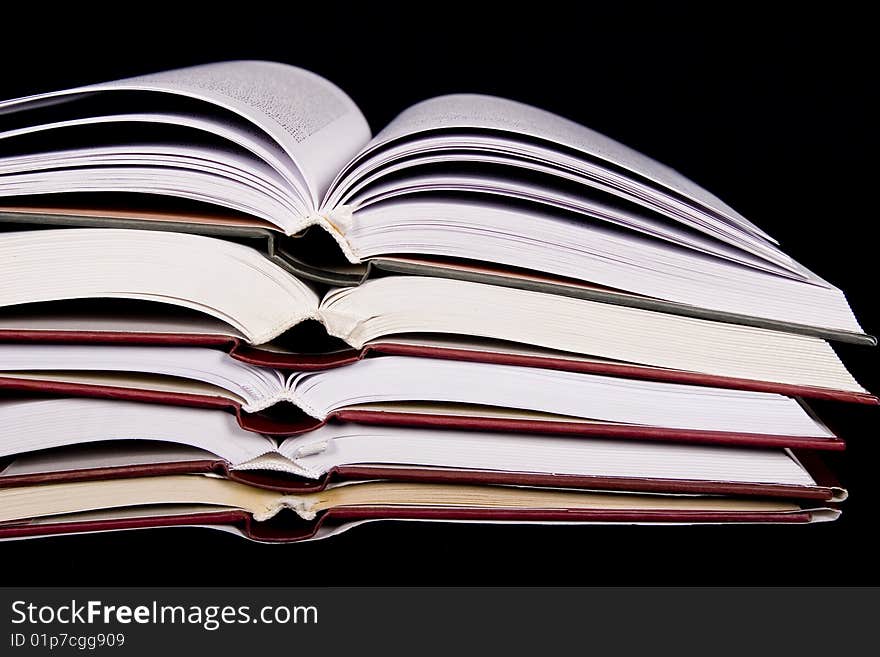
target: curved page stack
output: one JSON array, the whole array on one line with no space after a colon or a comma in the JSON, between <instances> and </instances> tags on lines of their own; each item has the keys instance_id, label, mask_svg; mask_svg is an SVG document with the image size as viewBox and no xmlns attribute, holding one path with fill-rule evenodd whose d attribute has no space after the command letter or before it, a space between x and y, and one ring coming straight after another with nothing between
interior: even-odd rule
<instances>
[{"instance_id":1,"label":"curved page stack","mask_svg":"<svg viewBox=\"0 0 880 657\"><path fill-rule=\"evenodd\" d=\"M271 62L236 60L0 101L0 539L184 525L216 527L264 542L320 539L372 520L562 524L812 523L838 518L846 492L823 464L821 454L844 449L845 441L812 410L810 402L878 404L848 371L831 343L877 343L860 326L841 291L787 255L772 237L710 193L670 168L570 120L514 101L472 94L431 98L406 109L374 136L355 102L332 83L306 70Z\"/></svg>"}]
</instances>

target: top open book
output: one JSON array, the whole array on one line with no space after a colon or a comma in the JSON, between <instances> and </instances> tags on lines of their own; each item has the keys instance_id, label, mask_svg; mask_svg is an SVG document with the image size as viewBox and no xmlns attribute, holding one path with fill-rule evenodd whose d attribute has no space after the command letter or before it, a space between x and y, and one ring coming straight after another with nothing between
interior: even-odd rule
<instances>
[{"instance_id":1,"label":"top open book","mask_svg":"<svg viewBox=\"0 0 880 657\"><path fill-rule=\"evenodd\" d=\"M775 241L723 202L673 170L572 121L520 103L488 96L456 95L429 99L406 110L373 138L362 114L345 93L317 75L288 65L254 60L206 65L0 102L0 212L4 221L31 224L137 227L265 241L265 253L299 276L336 285L360 282L371 268L494 283L687 315L854 341L867 341L842 292L781 252ZM327 260L316 233L335 246L338 258Z\"/></svg>"}]
</instances>

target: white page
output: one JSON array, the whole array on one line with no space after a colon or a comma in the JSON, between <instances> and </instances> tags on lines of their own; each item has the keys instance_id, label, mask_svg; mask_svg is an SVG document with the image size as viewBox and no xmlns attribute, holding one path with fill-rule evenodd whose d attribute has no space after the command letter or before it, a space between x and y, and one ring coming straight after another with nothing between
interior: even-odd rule
<instances>
[{"instance_id":1,"label":"white page","mask_svg":"<svg viewBox=\"0 0 880 657\"><path fill-rule=\"evenodd\" d=\"M77 148L53 151L46 151L22 156L0 157L0 175L26 173L68 167L105 167L115 165L167 166L171 168L188 167L196 170L224 175L241 183L263 188L275 194L279 202L292 206L291 189L283 177L264 162L258 158L232 150L193 144L181 144L165 142L140 143L135 146L120 145Z\"/></svg>"},{"instance_id":2,"label":"white page","mask_svg":"<svg viewBox=\"0 0 880 657\"><path fill-rule=\"evenodd\" d=\"M721 312L844 331L862 332L841 290L756 270L688 248L682 248L629 231L624 232L607 224L595 223L586 231L581 222L540 207L510 207L473 195L454 199L396 198L361 209L346 232L353 253L362 260L392 254L417 254L468 259L530 269L648 297Z\"/></svg>"},{"instance_id":3,"label":"white page","mask_svg":"<svg viewBox=\"0 0 880 657\"><path fill-rule=\"evenodd\" d=\"M301 373L293 376L290 388L299 406L312 416L323 419L335 410L356 404L397 401L431 401L515 408L609 422L704 431L832 437L832 433L806 413L794 399L775 394L675 384L515 366L411 357L387 356L362 360L345 367L314 373Z\"/></svg>"},{"instance_id":4,"label":"white page","mask_svg":"<svg viewBox=\"0 0 880 657\"><path fill-rule=\"evenodd\" d=\"M524 519L518 520L493 520L489 519L469 520L458 519L402 518L387 519L373 518L351 521L336 522L331 520L323 523L314 535L300 542L312 542L337 536L359 526L376 523L421 523L467 525L505 525L549 527L558 526L642 526L659 527L705 525L750 525L754 524L765 525L789 525L793 523L776 520L757 523L752 520L742 521L726 520L722 522L692 521L678 521L674 522L646 520L610 521L595 521L573 520L569 521ZM799 507L793 511L780 513L784 515L791 513L810 513L809 520L801 524L835 521L840 517L841 511L837 508L813 507ZM198 525L207 529L224 530L244 537L240 529L216 525ZM244 536L256 543L260 540ZM475 532L474 537L481 536Z\"/></svg>"},{"instance_id":5,"label":"white page","mask_svg":"<svg viewBox=\"0 0 880 657\"><path fill-rule=\"evenodd\" d=\"M221 205L232 210L252 215L271 223L288 224L297 219L288 208L259 191L230 181L213 173L194 170L185 170L162 167L115 166L89 172L85 176L82 169L65 169L41 171L34 173L11 174L0 178L0 195L7 197L26 195L52 195L62 190L66 193L119 192L153 194L189 199L201 202Z\"/></svg>"},{"instance_id":6,"label":"white page","mask_svg":"<svg viewBox=\"0 0 880 657\"><path fill-rule=\"evenodd\" d=\"M253 487L213 476L190 474L109 479L102 481L62 482L0 489L0 522L46 516L139 505L183 504L210 504L224 507L235 506L250 511L258 521L268 519L280 510L284 501L279 493Z\"/></svg>"},{"instance_id":7,"label":"white page","mask_svg":"<svg viewBox=\"0 0 880 657\"><path fill-rule=\"evenodd\" d=\"M0 196L65 193L81 191L136 192L188 198L207 202L256 216L284 229L301 221L302 212L295 202L295 192L279 174L261 160L228 150L198 146L156 143L131 146L90 147L41 153L22 157L0 158Z\"/></svg>"},{"instance_id":8,"label":"white page","mask_svg":"<svg viewBox=\"0 0 880 657\"><path fill-rule=\"evenodd\" d=\"M365 464L390 464L500 471L590 476L788 484L810 486L816 483L784 450L735 448L729 447L546 436L524 434L331 424L305 435L286 439L278 450L299 466L312 470L315 478L338 465Z\"/></svg>"},{"instance_id":9,"label":"white page","mask_svg":"<svg viewBox=\"0 0 880 657\"><path fill-rule=\"evenodd\" d=\"M533 346L658 367L759 381L865 392L851 376L828 343L815 337L667 314L612 304L460 280L402 275L373 279L355 288L340 288L325 295L320 314L330 333L357 347L383 336L412 333L453 334L514 342Z\"/></svg>"},{"instance_id":10,"label":"white page","mask_svg":"<svg viewBox=\"0 0 880 657\"><path fill-rule=\"evenodd\" d=\"M13 375L17 372L134 372L184 378L207 383L229 391L249 404L264 403L284 391L285 379L280 373L270 368L262 368L239 361L220 350L200 347L109 345L0 344L0 374Z\"/></svg>"},{"instance_id":11,"label":"white page","mask_svg":"<svg viewBox=\"0 0 880 657\"><path fill-rule=\"evenodd\" d=\"M405 110L382 130L369 145L368 149L373 149L392 140L426 131L439 129L472 128L518 133L571 147L643 176L705 206L746 231L772 240L766 234L719 199L672 169L626 146L577 123L543 110L510 100L490 96L471 94L455 94L425 100Z\"/></svg>"},{"instance_id":12,"label":"white page","mask_svg":"<svg viewBox=\"0 0 880 657\"><path fill-rule=\"evenodd\" d=\"M246 431L239 426L234 415L222 411L116 400L63 398L31 400L0 400L0 457L31 451L111 440L144 440L176 443L208 451L232 463L239 463L276 450L274 441L264 436Z\"/></svg>"},{"instance_id":13,"label":"white page","mask_svg":"<svg viewBox=\"0 0 880 657\"><path fill-rule=\"evenodd\" d=\"M280 63L257 61L233 61L208 64L20 98L0 103L0 113L47 104L69 96L102 91L152 91L181 95L209 102L232 111L251 121L274 139L300 168L309 184L314 208L338 170L370 139L369 125L352 100L332 83L308 71Z\"/></svg>"},{"instance_id":14,"label":"white page","mask_svg":"<svg viewBox=\"0 0 880 657\"><path fill-rule=\"evenodd\" d=\"M580 213L683 246L735 262L742 265L791 277L789 271L718 239L714 239L696 231L688 232L672 223L646 213L640 213L621 206L613 206L583 194L575 194L519 180L513 181L502 177L485 174L477 175L457 175L450 172L437 174L409 176L405 179L386 182L379 180L365 188L362 182L353 190L354 194L347 201L357 213L370 206L405 195L427 192L476 192L537 202L567 211ZM496 201L500 205L504 204L503 198Z\"/></svg>"},{"instance_id":15,"label":"white page","mask_svg":"<svg viewBox=\"0 0 880 657\"><path fill-rule=\"evenodd\" d=\"M38 307L28 306L16 306L0 308L0 331L47 331L133 333L193 335L216 335L237 338L244 338L243 334L228 324L208 314L176 308L171 313L164 307L149 304L135 308L126 306L124 314L117 311L110 305L102 309L67 307L61 308L49 302Z\"/></svg>"},{"instance_id":16,"label":"white page","mask_svg":"<svg viewBox=\"0 0 880 657\"><path fill-rule=\"evenodd\" d=\"M304 320L314 316L319 300L313 290L254 249L240 244L203 236L161 231L81 228L0 233L0 307L26 303L75 299L119 298L162 302L207 313L233 326L255 344L267 342Z\"/></svg>"},{"instance_id":17,"label":"white page","mask_svg":"<svg viewBox=\"0 0 880 657\"><path fill-rule=\"evenodd\" d=\"M77 370L79 371L50 371L18 371L0 374L3 379L23 380L48 384L62 383L120 389L131 391L142 391L211 397L244 405L247 400L224 388L192 379L149 374L129 371L119 372Z\"/></svg>"},{"instance_id":18,"label":"white page","mask_svg":"<svg viewBox=\"0 0 880 657\"><path fill-rule=\"evenodd\" d=\"M213 174L236 185L262 192L289 213L297 212L292 189L283 177L260 159L231 149L211 148L193 144L176 144L164 142L140 143L136 146L112 146L88 147L55 151L47 151L31 155L0 158L0 173L6 178L9 174L34 173L55 169L76 168L84 180L95 174L104 174L108 172L91 170L97 167L167 167L176 173L185 169ZM237 188L231 193L238 194Z\"/></svg>"}]
</instances>

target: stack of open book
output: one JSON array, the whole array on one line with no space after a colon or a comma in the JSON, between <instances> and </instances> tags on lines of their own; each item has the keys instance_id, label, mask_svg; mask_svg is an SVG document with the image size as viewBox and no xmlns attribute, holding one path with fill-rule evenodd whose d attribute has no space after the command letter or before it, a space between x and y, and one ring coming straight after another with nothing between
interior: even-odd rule
<instances>
[{"instance_id":1,"label":"stack of open book","mask_svg":"<svg viewBox=\"0 0 880 657\"><path fill-rule=\"evenodd\" d=\"M844 367L828 341L874 343L860 328L842 292L786 255L772 238L708 192L661 164L573 122L526 105L487 96L459 95L429 99L404 111L374 137L355 103L331 83L299 68L264 62L231 61L0 102L0 538L180 525L217 526L265 542L321 538L368 520L554 523L805 523L836 518L845 492L821 464L821 452L845 445L807 406L810 398L877 404Z\"/></svg>"}]
</instances>

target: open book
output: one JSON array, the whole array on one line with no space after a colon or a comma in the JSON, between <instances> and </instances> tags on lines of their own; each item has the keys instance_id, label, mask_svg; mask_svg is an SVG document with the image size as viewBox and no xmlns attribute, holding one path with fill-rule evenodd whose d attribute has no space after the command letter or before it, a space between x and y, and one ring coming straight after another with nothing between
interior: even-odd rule
<instances>
[{"instance_id":1,"label":"open book","mask_svg":"<svg viewBox=\"0 0 880 657\"><path fill-rule=\"evenodd\" d=\"M331 423L306 434L281 439L242 430L228 415L216 410L108 400L66 398L54 399L22 398L0 401L0 425L6 438L0 448L0 488L64 481L103 480L143 475L212 473L267 488L291 492L320 490L335 482L358 480L430 481L435 483L504 484L681 494L705 494L841 501L846 493L828 478L815 454L778 449L740 448L522 434Z\"/></svg>"},{"instance_id":2,"label":"open book","mask_svg":"<svg viewBox=\"0 0 880 657\"><path fill-rule=\"evenodd\" d=\"M70 241L52 231L34 231L28 238L41 275L58 276L57 246L110 251L101 265L129 266L139 294L157 296L170 287L177 302L192 306L207 301L187 288L184 269L171 268L162 290L141 278L140 259L150 256L143 229L168 230L162 246L207 270L232 260L253 261L237 243L222 252L194 232L251 244L278 265L258 267L265 298L285 301L259 310L215 302L230 323L256 344L318 311L316 299L277 273L287 270L303 278L341 286L360 282L374 270L429 275L430 286L449 278L606 302L836 339L868 342L840 290L788 257L767 234L708 192L659 163L571 121L516 102L486 96L460 95L429 99L406 110L373 138L360 111L346 94L326 80L298 68L270 62L242 61L212 64L0 102L0 194L6 226L108 226L141 230L115 234L110 245L87 236ZM356 326L339 312L329 326L357 346L387 328ZM322 304L330 316L347 305L349 292L336 292ZM57 295L87 294L72 271L68 286L59 285ZM424 293L416 287L406 289L407 299ZM223 291L229 276L220 276L217 287ZM38 300L21 293L16 303ZM581 352L571 345L546 345Z\"/></svg>"},{"instance_id":3,"label":"open book","mask_svg":"<svg viewBox=\"0 0 880 657\"><path fill-rule=\"evenodd\" d=\"M322 295L248 246L211 237L145 230L84 228L0 232L0 280L16 281L0 288L0 341L31 341L222 345L247 362L298 370L325 367L357 360L370 350L515 364L875 403L876 399L853 379L827 341L818 337L690 317L572 297L470 281L426 276L399 275L376 278L357 286L333 289ZM314 351L313 341L298 337L296 331L317 322L346 349L317 359L297 353ZM113 299L140 303L135 307L114 305ZM93 300L86 309L81 301Z\"/></svg>"},{"instance_id":4,"label":"open book","mask_svg":"<svg viewBox=\"0 0 880 657\"><path fill-rule=\"evenodd\" d=\"M512 101L468 94L431 99L407 109L374 137L351 98L327 81L293 66L245 61L213 64L0 102L0 539L144 527L211 526L265 541L310 540L378 519L551 523L805 523L836 519L846 492L825 472L816 450L841 450L845 443L813 414L801 397L880 404L849 374L828 340L870 343L839 290L786 255L772 238L707 191L657 162L568 120Z\"/></svg>"},{"instance_id":5,"label":"open book","mask_svg":"<svg viewBox=\"0 0 880 657\"><path fill-rule=\"evenodd\" d=\"M292 541L326 537L360 522L382 519L545 523L804 523L835 519L839 514L835 504L847 496L813 454L776 449L754 449L598 439L348 424L329 424L303 435L281 439L242 430L229 415L216 410L98 399L17 399L0 401L0 539L178 525L216 526L263 541Z\"/></svg>"},{"instance_id":6,"label":"open book","mask_svg":"<svg viewBox=\"0 0 880 657\"><path fill-rule=\"evenodd\" d=\"M150 477L23 486L0 490L0 539L163 526L195 525L230 529L254 540L281 542L325 538L362 522L380 520L403 520L477 522L644 524L749 523L804 523L834 520L840 515L836 508L795 501L731 497L627 494L530 487L422 483L418 482L350 482L313 492L289 493L273 491L208 475L166 475Z\"/></svg>"},{"instance_id":7,"label":"open book","mask_svg":"<svg viewBox=\"0 0 880 657\"><path fill-rule=\"evenodd\" d=\"M234 413L243 428L274 435L294 435L317 429L332 420L370 423L492 429L710 443L833 449L843 449L843 442L795 399L777 394L648 381L530 367L405 356L381 356L330 369L302 372L283 372L236 361L221 351L197 347L65 345L0 345L0 389L158 402L186 406L224 408Z\"/></svg>"}]
</instances>

